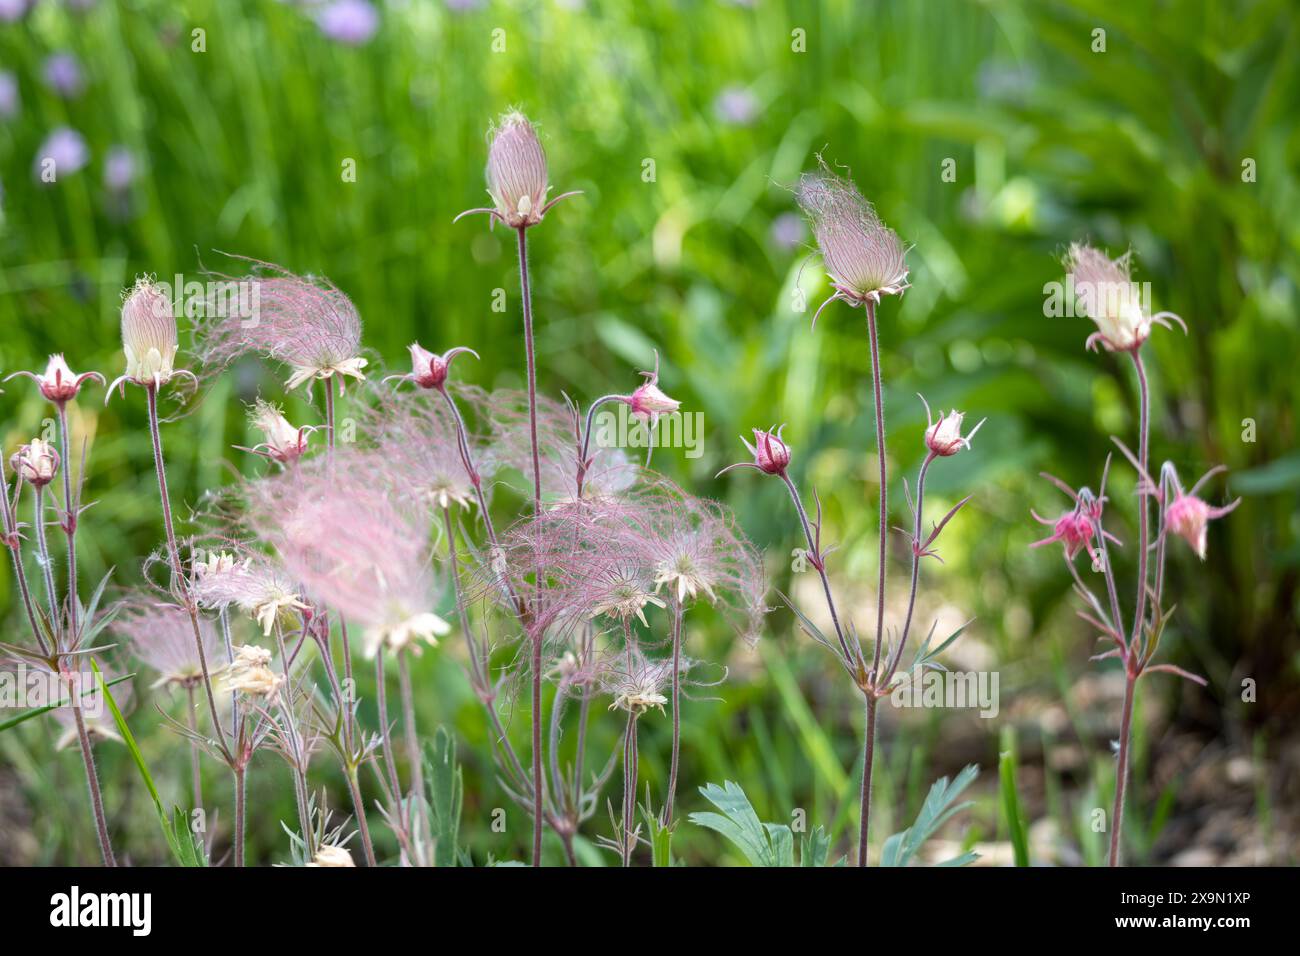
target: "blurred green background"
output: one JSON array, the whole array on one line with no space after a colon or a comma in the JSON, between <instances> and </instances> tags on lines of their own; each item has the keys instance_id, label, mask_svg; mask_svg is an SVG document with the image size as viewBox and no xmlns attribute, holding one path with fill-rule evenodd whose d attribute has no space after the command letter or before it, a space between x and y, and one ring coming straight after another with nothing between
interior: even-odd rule
<instances>
[{"instance_id":1,"label":"blurred green background","mask_svg":"<svg viewBox=\"0 0 1300 956\"><path fill-rule=\"evenodd\" d=\"M664 390L705 415L704 456L660 452L655 463L695 492L725 499L767 554L770 574L817 618L816 592L789 568L797 530L781 486L745 470L714 481L718 467L744 456L737 435L784 420L800 486L821 492L835 578L860 626L870 621L875 573L875 466L868 355L862 313L835 305L810 332L810 313L829 291L788 190L819 149L843 166L912 248L912 290L881 308L893 521L906 522L900 477L915 475L928 403L988 418L971 451L932 469L927 503L936 515L967 492L976 496L943 538L944 563L925 567L919 622L975 619L948 664L1001 673L1001 713L989 721L965 711L884 712L876 840L908 823L933 778L979 762L978 804L947 835L1004 862L1008 835L995 772L1005 727L1019 738L1021 795L1037 862L1097 862L1105 836L1090 831L1087 813L1108 803L1121 678L1096 664L1056 550L1026 548L1043 533L1028 510L1055 515L1065 502L1036 472L1095 487L1113 433L1134 444L1135 386L1127 363L1085 352L1086 320L1044 318L1044 284L1060 278L1064 245L1085 236L1116 254L1131 246L1157 308L1179 313L1192 334L1157 331L1146 351L1154 387L1153 459L1174 461L1187 481L1221 461L1232 471L1209 490L1214 502L1245 496L1240 510L1212 527L1207 562L1173 548L1170 587L1180 596L1167 658L1211 678L1206 691L1170 678L1143 682L1131 827L1133 862L1293 862L1297 854L1300 685L1297 609L1300 453L1294 448L1300 213L1300 15L1289 0L774 2L376 2L377 30L361 43L331 38L329 3L7 2L0 21L0 368L38 370L56 349L76 368L119 375L118 296L139 272L194 276L228 251L330 276L360 307L368 348L401 370L408 341L481 352L458 372L483 387L521 385L522 351L511 235L453 215L482 201L486 125L512 105L540 123L556 190L583 189L531 233L542 390L583 399L631 388L659 350ZM732 667L719 699L687 704L680 811L703 809L697 785L738 780L765 819L788 822L796 807L851 840L860 698L782 608L753 652L701 620L690 651ZM91 437L82 579L139 583L141 557L159 543L156 494L140 395L101 408L97 390L79 404L80 428ZM92 862L97 856L72 749L52 756L55 723L0 734L0 863ZM476 857L523 858L529 824L494 783L484 719L449 646L418 662L419 721L453 728L466 766L465 842ZM281 396L281 371L250 363L233 368L192 415L165 428L175 495L186 502L229 479L230 444L248 442L242 402ZM153 863L167 856L148 802L123 748L98 748L118 855ZM251 860L284 861L292 802L283 765L265 754L252 770ZM154 708L176 708L139 682L131 724L165 789L182 801L188 755ZM0 401L6 455L50 414L28 383L11 382ZM712 832L682 822L673 849L689 863L736 863L739 857ZM643 720L642 779L660 788L666 774L667 722ZM1133 476L1117 462L1109 512L1120 537L1133 541ZM623 724L611 714L593 728L593 761L616 745ZM890 618L900 614L906 545L895 535ZM37 158L57 147L69 156L55 183L39 182ZM330 757L315 763L338 809L347 803ZM0 575L0 613L17 634L8 566ZM509 809L505 834L489 829L496 806ZM225 776L209 765L208 792L222 795ZM1257 700L1241 700L1245 678L1258 681ZM294 399L294 422L320 418ZM608 831L603 809L588 835ZM491 311L499 287L511 307Z\"/></svg>"}]
</instances>

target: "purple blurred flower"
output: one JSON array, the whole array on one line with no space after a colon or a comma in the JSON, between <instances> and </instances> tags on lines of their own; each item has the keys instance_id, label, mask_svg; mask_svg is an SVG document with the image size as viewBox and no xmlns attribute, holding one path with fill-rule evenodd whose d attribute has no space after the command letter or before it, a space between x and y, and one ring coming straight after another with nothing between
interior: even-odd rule
<instances>
[{"instance_id":1,"label":"purple blurred flower","mask_svg":"<svg viewBox=\"0 0 1300 956\"><path fill-rule=\"evenodd\" d=\"M104 163L104 182L106 187L110 192L119 193L126 191L134 179L136 170L134 159L128 148L117 144L110 149Z\"/></svg>"},{"instance_id":2,"label":"purple blurred flower","mask_svg":"<svg viewBox=\"0 0 1300 956\"><path fill-rule=\"evenodd\" d=\"M69 53L56 53L46 59L43 69L43 74L46 84L59 95L65 98L72 98L78 96L84 88L84 79L80 63L75 56Z\"/></svg>"},{"instance_id":3,"label":"purple blurred flower","mask_svg":"<svg viewBox=\"0 0 1300 956\"><path fill-rule=\"evenodd\" d=\"M805 238L806 230L802 217L792 212L786 212L776 217L772 222L769 233L771 242L780 248L788 250L796 248Z\"/></svg>"},{"instance_id":4,"label":"purple blurred flower","mask_svg":"<svg viewBox=\"0 0 1300 956\"><path fill-rule=\"evenodd\" d=\"M0 119L12 119L18 115L20 108L20 100L18 83L13 73L6 71L0 71Z\"/></svg>"},{"instance_id":5,"label":"purple blurred flower","mask_svg":"<svg viewBox=\"0 0 1300 956\"><path fill-rule=\"evenodd\" d=\"M714 101L715 115L724 123L743 126L752 124L759 114L759 103L754 94L746 88L738 86L725 88Z\"/></svg>"},{"instance_id":6,"label":"purple blurred flower","mask_svg":"<svg viewBox=\"0 0 1300 956\"><path fill-rule=\"evenodd\" d=\"M30 5L30 0L0 0L0 21L9 22L14 22L24 16Z\"/></svg>"},{"instance_id":7,"label":"purple blurred flower","mask_svg":"<svg viewBox=\"0 0 1300 956\"><path fill-rule=\"evenodd\" d=\"M445 0L446 6L451 12L464 12L479 9L484 5L483 0Z\"/></svg>"},{"instance_id":8,"label":"purple blurred flower","mask_svg":"<svg viewBox=\"0 0 1300 956\"><path fill-rule=\"evenodd\" d=\"M372 38L379 26L379 17L375 8L366 0L335 0L322 9L318 17L318 23L323 33L331 39L350 45L362 45Z\"/></svg>"},{"instance_id":9,"label":"purple blurred flower","mask_svg":"<svg viewBox=\"0 0 1300 956\"><path fill-rule=\"evenodd\" d=\"M33 171L36 178L41 179L47 161L52 162L54 177L59 177L77 172L86 166L90 157L89 150L83 137L75 130L68 127L58 127L52 131L39 148L35 158Z\"/></svg>"}]
</instances>

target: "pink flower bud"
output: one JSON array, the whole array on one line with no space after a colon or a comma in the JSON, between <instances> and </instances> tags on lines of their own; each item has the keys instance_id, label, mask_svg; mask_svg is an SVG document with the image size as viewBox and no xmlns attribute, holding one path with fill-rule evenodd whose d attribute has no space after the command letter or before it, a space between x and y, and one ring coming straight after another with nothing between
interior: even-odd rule
<instances>
[{"instance_id":1,"label":"pink flower bud","mask_svg":"<svg viewBox=\"0 0 1300 956\"><path fill-rule=\"evenodd\" d=\"M172 305L165 295L147 278L141 278L124 300L121 312L121 332L126 361L125 378L144 386L165 384L173 375L173 364L178 347L178 333Z\"/></svg>"},{"instance_id":2,"label":"pink flower bud","mask_svg":"<svg viewBox=\"0 0 1300 956\"><path fill-rule=\"evenodd\" d=\"M657 350L655 356L655 369L651 372L641 372L647 380L625 399L635 417L652 421L662 414L670 414L678 410L681 403L667 396L657 385L659 361Z\"/></svg>"},{"instance_id":3,"label":"pink flower bud","mask_svg":"<svg viewBox=\"0 0 1300 956\"><path fill-rule=\"evenodd\" d=\"M39 438L35 438L29 443L21 446L10 459L11 468L26 482L36 487L42 487L50 483L57 473L60 463L60 456L51 444Z\"/></svg>"},{"instance_id":4,"label":"pink flower bud","mask_svg":"<svg viewBox=\"0 0 1300 956\"><path fill-rule=\"evenodd\" d=\"M535 128L523 114L516 111L504 116L493 133L486 171L488 190L496 204L497 213L509 227L518 228L534 225L541 220L549 188L546 158Z\"/></svg>"},{"instance_id":5,"label":"pink flower bud","mask_svg":"<svg viewBox=\"0 0 1300 956\"><path fill-rule=\"evenodd\" d=\"M452 348L442 355L437 355L424 348L417 342L408 346L412 364L412 372L405 375L396 374L385 377L384 382L394 379L408 380L425 389L443 389L446 384L452 362L460 353L468 353L478 358L477 352L467 347Z\"/></svg>"},{"instance_id":6,"label":"pink flower bud","mask_svg":"<svg viewBox=\"0 0 1300 956\"><path fill-rule=\"evenodd\" d=\"M929 425L925 433L925 443L932 455L945 457L954 455L963 448L970 449L970 440L983 424L983 420L966 436L961 436L961 425L965 414L954 409L946 414L941 413L940 418ZM927 404L927 416L929 419L929 409Z\"/></svg>"},{"instance_id":7,"label":"pink flower bud","mask_svg":"<svg viewBox=\"0 0 1300 956\"><path fill-rule=\"evenodd\" d=\"M780 438L784 425L775 432L753 429L754 445L744 442L755 457L754 466L768 475L779 475L784 473L790 462L791 456L789 448Z\"/></svg>"},{"instance_id":8,"label":"pink flower bud","mask_svg":"<svg viewBox=\"0 0 1300 956\"><path fill-rule=\"evenodd\" d=\"M74 373L69 367L61 354L50 355L45 373L41 374L24 371L16 372L9 376L5 380L21 375L36 380L44 399L61 406L74 399L85 381L92 378L103 385L105 380L98 372Z\"/></svg>"},{"instance_id":9,"label":"pink flower bud","mask_svg":"<svg viewBox=\"0 0 1300 956\"><path fill-rule=\"evenodd\" d=\"M262 431L266 441L253 450L283 465L295 461L303 455L307 448L307 439L310 429L293 427L277 407L267 402L258 400L250 419L253 426Z\"/></svg>"}]
</instances>

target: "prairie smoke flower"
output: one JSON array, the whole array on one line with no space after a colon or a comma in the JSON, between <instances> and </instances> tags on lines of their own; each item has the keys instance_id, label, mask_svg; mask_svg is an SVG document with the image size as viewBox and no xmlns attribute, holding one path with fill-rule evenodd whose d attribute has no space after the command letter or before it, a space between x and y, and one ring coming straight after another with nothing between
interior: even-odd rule
<instances>
[{"instance_id":1,"label":"prairie smoke flower","mask_svg":"<svg viewBox=\"0 0 1300 956\"><path fill-rule=\"evenodd\" d=\"M252 316L224 314L219 308L201 319L196 329L196 349L201 364L216 371L244 354L260 354L289 366L291 373L284 386L291 390L311 381L337 379L342 393L345 376L364 381L368 360L361 355L361 319L350 298L326 279L296 276L275 266L257 263L276 274L269 276L254 276L235 281L252 283L256 314Z\"/></svg>"},{"instance_id":2,"label":"prairie smoke flower","mask_svg":"<svg viewBox=\"0 0 1300 956\"><path fill-rule=\"evenodd\" d=\"M319 848L314 857L306 866L311 867L355 867L355 864L348 850L342 846L330 845L324 845Z\"/></svg>"},{"instance_id":3,"label":"prairie smoke flower","mask_svg":"<svg viewBox=\"0 0 1300 956\"><path fill-rule=\"evenodd\" d=\"M357 46L365 44L372 38L379 26L379 15L373 5L365 0L334 0L320 10L318 17L318 24L323 34L330 39L349 45Z\"/></svg>"},{"instance_id":4,"label":"prairie smoke flower","mask_svg":"<svg viewBox=\"0 0 1300 956\"><path fill-rule=\"evenodd\" d=\"M333 460L307 463L283 474L249 483L249 526L262 538L277 549L288 572L314 600L363 625L365 654L372 659L382 645L396 651L408 647L417 650L416 637L436 645L436 638L450 632L450 625L431 610L435 602L429 560L427 523L421 523L370 476L367 460L355 451L350 455L337 454Z\"/></svg>"},{"instance_id":5,"label":"prairie smoke flower","mask_svg":"<svg viewBox=\"0 0 1300 956\"><path fill-rule=\"evenodd\" d=\"M653 423L660 414L670 414L678 410L681 403L669 397L658 387L659 369L659 360L657 350L655 356L655 366L653 371L640 373L647 380L625 399L633 415L643 420L648 420Z\"/></svg>"},{"instance_id":6,"label":"prairie smoke flower","mask_svg":"<svg viewBox=\"0 0 1300 956\"><path fill-rule=\"evenodd\" d=\"M1066 558L1071 560L1082 550L1092 551L1091 543L1094 533L1091 518L1077 509L1063 514L1053 522L1045 520L1032 512L1037 521L1053 526L1053 532L1049 537L1031 543L1030 547L1034 548L1060 541L1064 546Z\"/></svg>"},{"instance_id":7,"label":"prairie smoke flower","mask_svg":"<svg viewBox=\"0 0 1300 956\"><path fill-rule=\"evenodd\" d=\"M819 170L802 175L795 191L796 200L808 218L835 292L819 308L813 319L813 324L827 304L839 298L854 307L870 301L877 304L884 295L901 295L908 287L906 248L897 235L881 222L872 206L849 180L837 174L818 156Z\"/></svg>"},{"instance_id":8,"label":"prairie smoke flower","mask_svg":"<svg viewBox=\"0 0 1300 956\"><path fill-rule=\"evenodd\" d=\"M1078 300L1088 318L1097 325L1098 330L1087 338L1086 347L1094 350L1099 342L1109 351L1133 351L1139 348L1149 335L1153 322L1170 329L1170 319L1186 330L1186 326L1178 316L1167 312L1149 315L1144 307L1140 288L1131 278L1131 252L1112 260L1102 251L1083 243L1072 243L1065 258L1065 267Z\"/></svg>"},{"instance_id":9,"label":"prairie smoke flower","mask_svg":"<svg viewBox=\"0 0 1300 956\"><path fill-rule=\"evenodd\" d=\"M739 467L751 467L769 475L784 475L791 459L790 449L781 437L784 425L778 428L766 430L753 429L754 443L752 444L742 436L741 440L753 457L753 462L737 462L719 471L718 475Z\"/></svg>"},{"instance_id":10,"label":"prairie smoke flower","mask_svg":"<svg viewBox=\"0 0 1300 956\"><path fill-rule=\"evenodd\" d=\"M24 376L36 382L44 398L56 405L63 405L76 397L81 386L88 380L96 380L102 387L106 382L99 372L88 372L77 374L71 371L62 354L50 355L44 374L40 374L27 371L17 371L6 377L5 382L17 376Z\"/></svg>"},{"instance_id":11,"label":"prairie smoke flower","mask_svg":"<svg viewBox=\"0 0 1300 956\"><path fill-rule=\"evenodd\" d=\"M35 487L42 487L50 483L56 475L60 464L60 457L53 445L40 438L35 438L23 445L11 456L10 463L13 470L22 480Z\"/></svg>"},{"instance_id":12,"label":"prairie smoke flower","mask_svg":"<svg viewBox=\"0 0 1300 956\"><path fill-rule=\"evenodd\" d=\"M252 645L234 646L234 659L216 672L217 681L228 691L245 695L249 698L273 699L286 679L270 668L272 657L270 650Z\"/></svg>"},{"instance_id":13,"label":"prairie smoke flower","mask_svg":"<svg viewBox=\"0 0 1300 956\"><path fill-rule=\"evenodd\" d=\"M123 392L128 381L144 387L159 389L174 377L183 376L194 379L191 372L174 369L173 364L178 348L178 332L172 304L157 286L147 277L141 277L124 297L121 313L121 334L126 363L125 373L108 386L109 395L115 387Z\"/></svg>"},{"instance_id":14,"label":"prairie smoke flower","mask_svg":"<svg viewBox=\"0 0 1300 956\"><path fill-rule=\"evenodd\" d=\"M90 155L86 142L80 133L68 127L56 127L47 137L38 148L33 164L33 174L38 180L43 182L47 163L52 164L56 182L58 178L76 173L87 165Z\"/></svg>"},{"instance_id":15,"label":"prairie smoke flower","mask_svg":"<svg viewBox=\"0 0 1300 956\"><path fill-rule=\"evenodd\" d=\"M250 416L250 424L264 434L265 441L246 450L282 464L290 464L298 460L307 450L307 436L314 430L314 426L295 427L289 423L277 406L258 399Z\"/></svg>"},{"instance_id":16,"label":"prairie smoke flower","mask_svg":"<svg viewBox=\"0 0 1300 956\"><path fill-rule=\"evenodd\" d=\"M748 89L742 86L731 86L720 92L714 102L714 114L725 124L739 126L749 126L757 118L760 106L757 97Z\"/></svg>"},{"instance_id":17,"label":"prairie smoke flower","mask_svg":"<svg viewBox=\"0 0 1300 956\"><path fill-rule=\"evenodd\" d=\"M922 396L922 400L926 408L928 425L925 435L925 445L934 456L947 457L957 454L962 448L970 449L970 441L987 419L983 419L965 436L960 435L964 413L953 410L945 414L941 412L938 421L932 421L929 407Z\"/></svg>"},{"instance_id":18,"label":"prairie smoke flower","mask_svg":"<svg viewBox=\"0 0 1300 956\"><path fill-rule=\"evenodd\" d=\"M494 203L493 207L475 208L461 213L456 220L471 213L487 213L492 222L500 222L511 228L524 229L538 224L555 204L578 193L568 192L548 201L547 196L550 190L546 156L534 126L521 112L511 111L503 116L489 132L490 140L486 170L487 190Z\"/></svg>"},{"instance_id":19,"label":"prairie smoke flower","mask_svg":"<svg viewBox=\"0 0 1300 956\"><path fill-rule=\"evenodd\" d=\"M384 377L384 382L395 379L401 381L410 381L425 389L444 389L448 377L451 363L458 354L467 353L479 358L475 351L466 347L456 347L441 355L430 352L415 342L408 346L412 363L412 372L408 374L397 374Z\"/></svg>"},{"instance_id":20,"label":"prairie smoke flower","mask_svg":"<svg viewBox=\"0 0 1300 956\"><path fill-rule=\"evenodd\" d=\"M113 618L111 630L126 640L135 656L159 674L150 689L171 685L182 687L195 687L203 676L193 636L192 623L188 612L180 606L144 598L137 598L129 601ZM218 639L211 620L200 617L199 623L206 656L212 658L218 647Z\"/></svg>"}]
</instances>

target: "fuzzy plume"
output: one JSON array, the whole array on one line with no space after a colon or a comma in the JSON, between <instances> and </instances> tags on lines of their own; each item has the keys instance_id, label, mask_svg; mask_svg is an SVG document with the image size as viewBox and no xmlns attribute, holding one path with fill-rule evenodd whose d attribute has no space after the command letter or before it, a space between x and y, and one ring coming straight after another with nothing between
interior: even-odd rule
<instances>
[{"instance_id":1,"label":"fuzzy plume","mask_svg":"<svg viewBox=\"0 0 1300 956\"><path fill-rule=\"evenodd\" d=\"M110 630L123 639L136 657L159 674L151 687L165 686L194 687L201 681L202 673L190 617L185 609L175 604L159 601L147 594L136 594L123 602L113 619ZM199 623L205 654L210 661L215 659L219 641L211 621L200 616Z\"/></svg>"},{"instance_id":2,"label":"fuzzy plume","mask_svg":"<svg viewBox=\"0 0 1300 956\"><path fill-rule=\"evenodd\" d=\"M361 319L351 300L328 279L312 276L298 276L270 263L255 263L259 272L244 278L220 277L231 282L249 283L253 315L227 314L228 310L211 307L195 327L195 351L200 363L212 371L220 370L242 355L257 354L289 366L291 373L285 385L288 390L314 380L339 379L341 390L344 376L363 380L367 359L361 356Z\"/></svg>"},{"instance_id":3,"label":"fuzzy plume","mask_svg":"<svg viewBox=\"0 0 1300 956\"><path fill-rule=\"evenodd\" d=\"M436 644L436 637L449 633L449 625L432 611L436 604L428 544L428 522L390 495L377 477L382 464L371 451L339 451L333 459L312 461L280 475L247 483L248 525L262 541L277 550L291 579L299 581L311 599L363 625L366 656L373 656L382 644L393 650L416 646L416 637Z\"/></svg>"}]
</instances>

